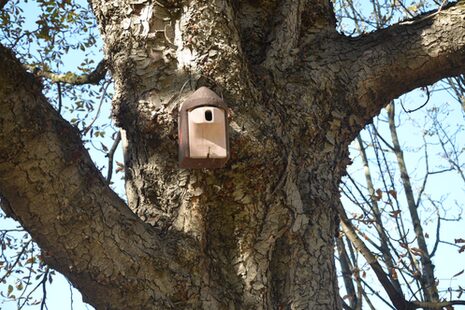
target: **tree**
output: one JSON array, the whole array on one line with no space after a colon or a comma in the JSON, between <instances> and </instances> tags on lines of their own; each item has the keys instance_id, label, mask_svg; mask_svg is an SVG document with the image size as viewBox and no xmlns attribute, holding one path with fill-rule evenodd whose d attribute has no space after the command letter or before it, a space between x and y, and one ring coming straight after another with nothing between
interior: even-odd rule
<instances>
[{"instance_id":1,"label":"tree","mask_svg":"<svg viewBox=\"0 0 465 310\"><path fill-rule=\"evenodd\" d=\"M95 0L91 2L105 46L105 67L109 69L115 84L113 115L121 129L124 146L127 204L114 193L91 160L76 129L64 121L43 95L40 79L26 71L9 48L0 45L0 189L3 209L27 229L42 248L46 263L66 275L92 305L99 309L173 309L192 308L219 309L341 309L336 276L333 246L339 223L350 226L340 208L338 186L348 163L348 145L382 108L403 93L465 72L465 37L464 4L460 2L371 33L350 37L338 34L333 8L329 1L135 1L115 0L104 2ZM200 86L207 86L224 98L230 109L231 158L224 170L179 170L177 163L177 110L184 99ZM421 306L405 299L394 289L389 296L397 309L414 309ZM42 26L40 35L47 36L50 27ZM85 82L102 75L87 74Z\"/></svg>"},{"instance_id":2,"label":"tree","mask_svg":"<svg viewBox=\"0 0 465 310\"><path fill-rule=\"evenodd\" d=\"M439 112L436 103L424 113L426 121L415 134L421 138L416 142L404 137L403 141L409 141L405 150L400 145L401 132L416 130L410 126L398 132L396 122L404 122L410 110L406 110L401 117L394 115L399 114L391 103L386 110L364 133L369 138L364 141L360 134L357 138L358 149L361 163L351 165L348 177L343 180L342 191L346 198L345 203L349 205L348 212L340 210L344 218L342 225L344 236L340 236L337 241L339 258L346 293L344 297L353 309L360 309L362 304L371 305L370 295L392 307L385 295L377 292L366 278L372 269L388 294L399 292L398 298L406 298L417 301L416 305L431 309L442 308L465 302L453 301L452 292L457 292L456 297L461 298L463 289L458 280L458 285L450 283L463 274L463 265L452 263L453 252L461 253L461 231L453 229L449 223L460 221L460 207L452 209L448 207L451 201L443 198L450 194L446 189L434 190L430 188L439 182L446 182L450 186L456 185L457 181L463 185L461 157L460 144L462 132L445 129L439 124L438 115L447 116ZM450 248L446 251L448 259L439 259L443 247ZM357 166L363 171L365 181L354 172ZM357 258L354 252L354 247L359 250L366 262ZM441 267L444 265L453 266L446 275ZM434 156L439 151L444 160L445 165ZM419 162L424 169L412 166ZM449 109L442 101L442 109ZM440 266L439 274L435 269ZM383 131L383 125L389 129ZM391 139L383 134L387 132ZM350 203L356 206L350 209ZM445 289L449 292L446 298ZM400 166L396 173L396 165ZM456 110L461 110L457 104ZM456 174L456 181L452 180Z\"/></svg>"}]
</instances>

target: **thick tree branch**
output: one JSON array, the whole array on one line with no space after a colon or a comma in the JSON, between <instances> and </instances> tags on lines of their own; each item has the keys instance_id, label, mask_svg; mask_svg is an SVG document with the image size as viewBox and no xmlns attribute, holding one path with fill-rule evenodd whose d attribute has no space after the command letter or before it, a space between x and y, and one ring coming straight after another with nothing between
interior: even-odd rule
<instances>
[{"instance_id":1,"label":"thick tree branch","mask_svg":"<svg viewBox=\"0 0 465 310\"><path fill-rule=\"evenodd\" d=\"M25 67L33 72L35 76L46 78L50 80L55 83L65 83L74 85L93 84L98 84L105 76L107 72L106 60L101 60L94 70L89 73L80 75L70 72L63 74L57 74L39 69L35 66L25 65Z\"/></svg>"},{"instance_id":2,"label":"thick tree branch","mask_svg":"<svg viewBox=\"0 0 465 310\"><path fill-rule=\"evenodd\" d=\"M300 51L299 46L304 41L312 40L315 35L328 30L331 32L335 31L336 23L333 7L331 1L325 0L312 0L308 1L294 0L280 1L273 15L273 27L268 37L269 46L266 52L266 58L263 65L271 70L283 71L292 66L297 59Z\"/></svg>"},{"instance_id":3,"label":"thick tree branch","mask_svg":"<svg viewBox=\"0 0 465 310\"><path fill-rule=\"evenodd\" d=\"M7 216L17 220L17 218L11 208L10 204L6 198L0 193L0 208L4 211Z\"/></svg>"},{"instance_id":4,"label":"thick tree branch","mask_svg":"<svg viewBox=\"0 0 465 310\"><path fill-rule=\"evenodd\" d=\"M190 283L193 273L177 265L175 252L184 251L193 246L182 236L177 236L177 245L170 241L175 237L165 236L163 243L154 230L140 221L108 186L92 162L79 137L79 133L59 116L42 95L37 80L27 73L8 49L0 45L0 191L9 202L14 214L43 249L47 263L64 274L80 289L86 300L99 309L127 309L127 300L137 300L138 304L129 305L134 309L143 309L148 304L161 309L173 308L172 301L179 295L177 282Z\"/></svg>"},{"instance_id":5,"label":"thick tree branch","mask_svg":"<svg viewBox=\"0 0 465 310\"><path fill-rule=\"evenodd\" d=\"M278 12L276 12L275 23L275 27L271 35L271 43L266 55L265 66L271 69L277 68L279 70L283 70L292 64L294 57L297 53L297 45L300 34L301 17L304 6L303 1L299 0L288 0L286 1L281 1Z\"/></svg>"},{"instance_id":6,"label":"thick tree branch","mask_svg":"<svg viewBox=\"0 0 465 310\"><path fill-rule=\"evenodd\" d=\"M356 48L358 54L357 61L350 66L350 70L354 77L351 83L355 90L355 99L362 108L354 107L355 114L364 113L363 120L368 121L393 99L413 89L431 84L443 78L453 76L465 72L465 22L463 18L465 14L465 2L461 1L437 12L422 15L412 20L399 23L388 28L378 31L350 40L350 48Z\"/></svg>"}]
</instances>

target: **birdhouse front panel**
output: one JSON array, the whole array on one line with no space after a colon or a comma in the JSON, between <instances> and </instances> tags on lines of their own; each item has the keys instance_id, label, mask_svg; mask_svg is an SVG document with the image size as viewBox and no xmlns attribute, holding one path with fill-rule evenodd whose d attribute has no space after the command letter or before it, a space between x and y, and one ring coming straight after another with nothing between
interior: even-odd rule
<instances>
[{"instance_id":1,"label":"birdhouse front panel","mask_svg":"<svg viewBox=\"0 0 465 310\"><path fill-rule=\"evenodd\" d=\"M227 153L226 120L224 111L216 107L210 106L194 108L193 110L188 112L189 153L191 158L227 158Z\"/></svg>"}]
</instances>

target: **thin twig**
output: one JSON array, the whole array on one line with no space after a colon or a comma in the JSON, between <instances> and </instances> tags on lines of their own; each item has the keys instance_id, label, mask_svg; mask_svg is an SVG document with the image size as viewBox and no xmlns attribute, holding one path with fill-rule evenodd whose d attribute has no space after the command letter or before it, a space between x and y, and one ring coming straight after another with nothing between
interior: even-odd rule
<instances>
[{"instance_id":1,"label":"thin twig","mask_svg":"<svg viewBox=\"0 0 465 310\"><path fill-rule=\"evenodd\" d=\"M396 310L396 308L392 306L392 304L384 298L381 295L381 294L371 287L365 280L361 279L361 280L365 287L367 287L371 292L373 294L377 297L388 306L389 306L391 309Z\"/></svg>"},{"instance_id":2,"label":"thin twig","mask_svg":"<svg viewBox=\"0 0 465 310\"><path fill-rule=\"evenodd\" d=\"M372 123L371 127L374 131L377 137L381 139L386 146L392 151L394 151L394 147L383 138L379 133L376 127Z\"/></svg>"},{"instance_id":3,"label":"thin twig","mask_svg":"<svg viewBox=\"0 0 465 310\"><path fill-rule=\"evenodd\" d=\"M28 300L31 295L42 285L43 286L47 285L46 284L49 269L50 268L46 267L47 268L41 280L29 293L26 297L26 300ZM41 303L41 310L43 310L43 307L48 308L45 303L46 293L46 291L45 290L43 299ZM42 288L45 289L44 287Z\"/></svg>"},{"instance_id":4,"label":"thin twig","mask_svg":"<svg viewBox=\"0 0 465 310\"><path fill-rule=\"evenodd\" d=\"M105 99L105 97L107 90L111 83L110 80L104 87L99 104L96 115L95 116L91 122L82 132L82 136L85 136L90 130L95 122L98 118L100 114L101 108Z\"/></svg>"},{"instance_id":5,"label":"thin twig","mask_svg":"<svg viewBox=\"0 0 465 310\"><path fill-rule=\"evenodd\" d=\"M113 144L107 155L108 159L108 166L107 179L106 177L107 184L111 184L110 183L112 177L113 169L113 164L114 154L121 140L121 133L122 132L118 131Z\"/></svg>"},{"instance_id":6,"label":"thin twig","mask_svg":"<svg viewBox=\"0 0 465 310\"><path fill-rule=\"evenodd\" d=\"M409 113L411 113L419 110L425 106L429 102L430 98L430 92L428 87L425 87L427 95L427 98L425 102L420 106L412 110L406 110L402 102L402 100L400 100L400 103L404 112Z\"/></svg>"},{"instance_id":7,"label":"thin twig","mask_svg":"<svg viewBox=\"0 0 465 310\"><path fill-rule=\"evenodd\" d=\"M59 82L57 82L58 98L58 113L61 114L62 104L62 94L61 83Z\"/></svg>"},{"instance_id":8,"label":"thin twig","mask_svg":"<svg viewBox=\"0 0 465 310\"><path fill-rule=\"evenodd\" d=\"M418 308L423 308L438 309L449 308L455 305L465 305L465 301L463 300L451 300L453 301L439 302L418 302L416 301L412 302L418 310Z\"/></svg>"},{"instance_id":9,"label":"thin twig","mask_svg":"<svg viewBox=\"0 0 465 310\"><path fill-rule=\"evenodd\" d=\"M46 304L46 297L47 293L46 288L47 279L49 271L49 270L48 266L43 277L40 284L42 285L43 298L42 298L40 310L48 309L47 305Z\"/></svg>"},{"instance_id":10,"label":"thin twig","mask_svg":"<svg viewBox=\"0 0 465 310\"><path fill-rule=\"evenodd\" d=\"M18 298L18 304L22 297L26 292L31 282L30 280L32 275L34 262L33 256L34 258L34 243L32 243L31 255L30 264L29 273L27 277L28 281L26 281L26 284L24 288L23 287L23 291L21 294ZM19 310L21 310L27 302L29 299L29 294L25 299L23 303L18 309Z\"/></svg>"},{"instance_id":11,"label":"thin twig","mask_svg":"<svg viewBox=\"0 0 465 310\"><path fill-rule=\"evenodd\" d=\"M74 305L73 296L73 287L70 281L68 280L70 295L70 309L72 310L74 309L73 305L74 307L73 303Z\"/></svg>"},{"instance_id":12,"label":"thin twig","mask_svg":"<svg viewBox=\"0 0 465 310\"><path fill-rule=\"evenodd\" d=\"M4 283L3 282L11 273L14 267L18 264L21 257L24 253L26 250L26 249L31 242L31 240L29 240L22 249L20 253L18 255L15 261L11 267L6 271L5 275L2 276L2 278L0 278L0 283Z\"/></svg>"},{"instance_id":13,"label":"thin twig","mask_svg":"<svg viewBox=\"0 0 465 310\"><path fill-rule=\"evenodd\" d=\"M374 255L357 235L354 228L348 219L346 214L341 204L337 202L336 208L339 215L341 226L343 231L346 236L356 248L363 256L374 272L377 278L383 286L391 301L397 308L409 310L413 308L411 303L405 300L401 293L396 290L396 289L383 270L378 261Z\"/></svg>"}]
</instances>

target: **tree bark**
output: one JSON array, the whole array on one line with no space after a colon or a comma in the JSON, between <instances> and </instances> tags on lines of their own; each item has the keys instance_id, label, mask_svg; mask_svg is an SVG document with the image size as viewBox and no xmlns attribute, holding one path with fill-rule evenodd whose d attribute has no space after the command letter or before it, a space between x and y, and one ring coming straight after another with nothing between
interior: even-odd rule
<instances>
[{"instance_id":1,"label":"tree bark","mask_svg":"<svg viewBox=\"0 0 465 310\"><path fill-rule=\"evenodd\" d=\"M78 134L47 105L38 88L39 83L26 74L15 59L2 47L0 62L0 191L8 200L15 215L49 255L46 261L69 277L89 302L101 309L341 309L334 262L334 237L338 229L336 205L339 199L338 184L348 162L348 145L368 121L391 99L410 89L464 71L464 20L455 16L463 12L463 5L459 4L436 15L422 17L411 25L400 25L355 39L344 37L336 32L334 14L329 1L203 1L157 1L93 0L92 4L105 44L106 63L115 81L114 116L123 131L128 206L136 216L111 192L79 143ZM197 88L207 85L225 99L230 109L231 159L223 170L179 170L177 163L177 113L180 103ZM387 67L397 68L396 77L387 71ZM416 43L408 50L402 40ZM391 84L383 89L381 81Z\"/></svg>"}]
</instances>

